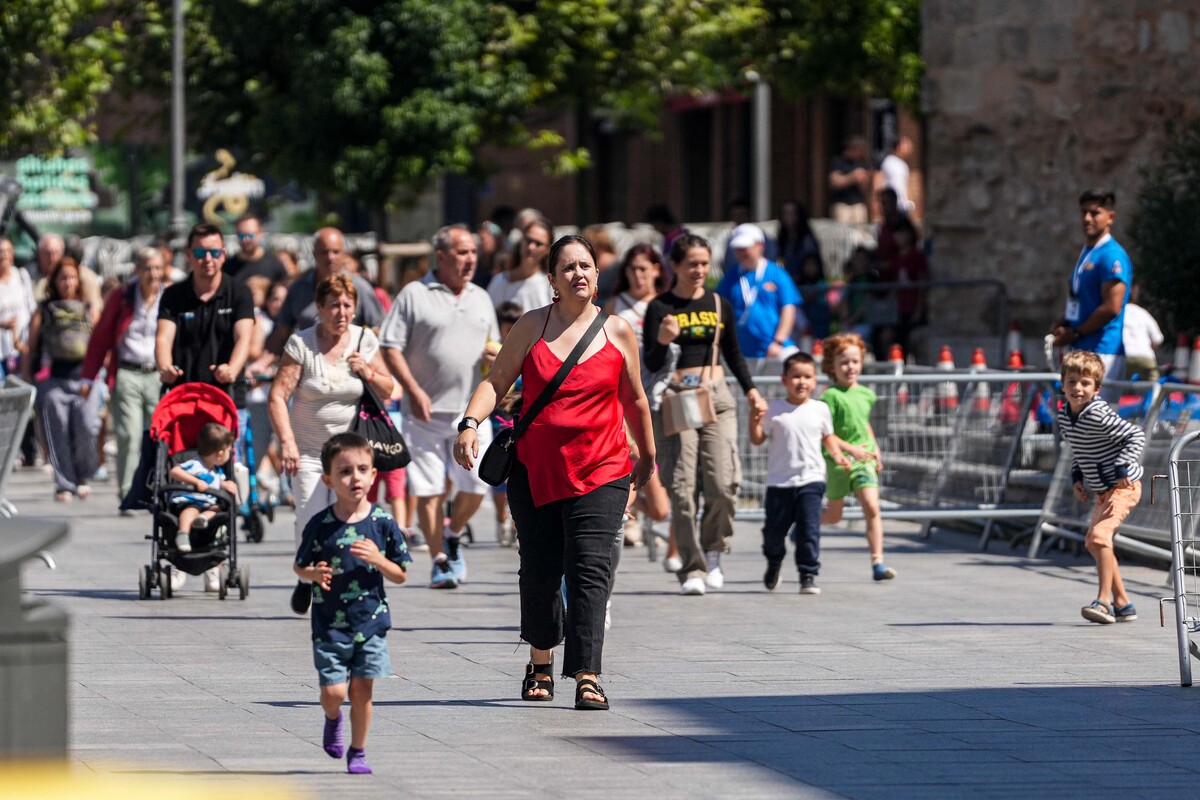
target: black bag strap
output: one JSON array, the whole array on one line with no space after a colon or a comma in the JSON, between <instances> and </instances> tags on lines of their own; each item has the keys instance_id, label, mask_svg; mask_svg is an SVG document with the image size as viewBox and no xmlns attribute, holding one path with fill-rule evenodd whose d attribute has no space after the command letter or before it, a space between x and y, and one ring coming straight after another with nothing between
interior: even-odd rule
<instances>
[{"instance_id":1,"label":"black bag strap","mask_svg":"<svg viewBox=\"0 0 1200 800\"><path fill-rule=\"evenodd\" d=\"M601 310L553 377L527 412L523 412L513 430L512 442L521 436L541 410L547 405L595 337L609 315Z\"/></svg>"}]
</instances>

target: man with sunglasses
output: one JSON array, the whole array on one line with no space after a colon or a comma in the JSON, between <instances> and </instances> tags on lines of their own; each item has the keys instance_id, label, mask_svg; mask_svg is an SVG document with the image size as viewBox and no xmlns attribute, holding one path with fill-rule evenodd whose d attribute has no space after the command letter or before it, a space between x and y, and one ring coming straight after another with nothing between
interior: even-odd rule
<instances>
[{"instance_id":1,"label":"man with sunglasses","mask_svg":"<svg viewBox=\"0 0 1200 800\"><path fill-rule=\"evenodd\" d=\"M223 266L224 273L245 284L250 277L262 276L275 283L288 278L288 272L280 260L273 254L266 250L263 243L264 237L260 218L252 212L243 215L236 222L236 232L240 251L228 257Z\"/></svg>"},{"instance_id":2,"label":"man with sunglasses","mask_svg":"<svg viewBox=\"0 0 1200 800\"><path fill-rule=\"evenodd\" d=\"M254 307L250 290L239 281L228 278L221 270L226 258L222 233L213 225L202 223L193 227L188 236L186 254L190 272L189 279L166 288L160 301L155 354L160 379L166 389L183 382L201 382L218 386L231 395L239 407L243 407L245 390L241 377L249 351L254 325Z\"/></svg>"}]
</instances>

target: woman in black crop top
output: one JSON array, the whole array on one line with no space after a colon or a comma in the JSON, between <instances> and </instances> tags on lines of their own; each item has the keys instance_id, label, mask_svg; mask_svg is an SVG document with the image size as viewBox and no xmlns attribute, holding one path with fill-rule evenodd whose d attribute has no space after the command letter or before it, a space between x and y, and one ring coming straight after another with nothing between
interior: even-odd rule
<instances>
[{"instance_id":1,"label":"woman in black crop top","mask_svg":"<svg viewBox=\"0 0 1200 800\"><path fill-rule=\"evenodd\" d=\"M720 568L720 555L727 550L725 541L732 533L737 488L741 472L737 448L737 406L728 387L720 361L712 368L713 339L719 339L720 353L751 405L765 409L766 402L753 384L738 343L735 322L730 304L705 288L712 251L704 238L686 234L675 241L670 254L677 279L674 288L652 300L646 312L643 337L647 368L657 371L664 366L669 345L675 341L681 350L673 380L683 384L691 374L709 380L713 392L717 421L669 437L662 434L660 419L656 417L656 437L660 469L671 500L673 531L683 565L677 572L682 594L704 594L707 588L721 588L725 580ZM697 478L705 499L705 512L698 531L695 520ZM716 302L720 302L720 336L716 336L718 318Z\"/></svg>"}]
</instances>

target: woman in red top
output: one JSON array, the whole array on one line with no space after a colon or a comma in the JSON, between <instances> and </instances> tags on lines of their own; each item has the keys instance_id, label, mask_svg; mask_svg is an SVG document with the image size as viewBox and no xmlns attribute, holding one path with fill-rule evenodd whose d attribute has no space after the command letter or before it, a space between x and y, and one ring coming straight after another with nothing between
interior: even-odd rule
<instances>
[{"instance_id":1,"label":"woman in red top","mask_svg":"<svg viewBox=\"0 0 1200 800\"><path fill-rule=\"evenodd\" d=\"M552 649L564 639L564 616L560 585L565 577L567 600L563 676L576 678L575 708L607 710L608 701L598 684L614 537L620 528L631 482L640 489L653 473L655 454L648 404L642 388L636 334L625 320L610 315L555 394L519 440L507 494L520 541L521 636L532 646L521 695L523 700L542 701L553 699ZM471 420L487 419L519 376L523 379L524 407L530 408L600 312L593 302L597 287L596 255L587 238L566 235L552 245L547 265L555 303L524 314L512 329L486 379L477 387L465 412L464 427L454 446L457 463L469 469L480 453ZM624 435L627 422L640 452L631 474L629 448Z\"/></svg>"}]
</instances>

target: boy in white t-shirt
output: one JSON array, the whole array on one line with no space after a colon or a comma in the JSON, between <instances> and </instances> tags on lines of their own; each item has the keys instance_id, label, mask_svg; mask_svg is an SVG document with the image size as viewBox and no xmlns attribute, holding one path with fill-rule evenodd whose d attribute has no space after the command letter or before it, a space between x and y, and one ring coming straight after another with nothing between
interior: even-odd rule
<instances>
[{"instance_id":1,"label":"boy in white t-shirt","mask_svg":"<svg viewBox=\"0 0 1200 800\"><path fill-rule=\"evenodd\" d=\"M795 528L795 561L800 574L800 594L820 594L815 580L819 570L819 526L826 481L826 469L822 445L839 468L848 469L852 462L842 453L856 450L835 436L829 406L812 398L817 384L817 368L814 359L808 353L796 352L784 360L782 380L787 392L787 399L770 401L766 412L751 411L750 440L756 446L768 441L763 553L769 563L763 579L767 590L776 589L786 551L785 541L791 528Z\"/></svg>"}]
</instances>

